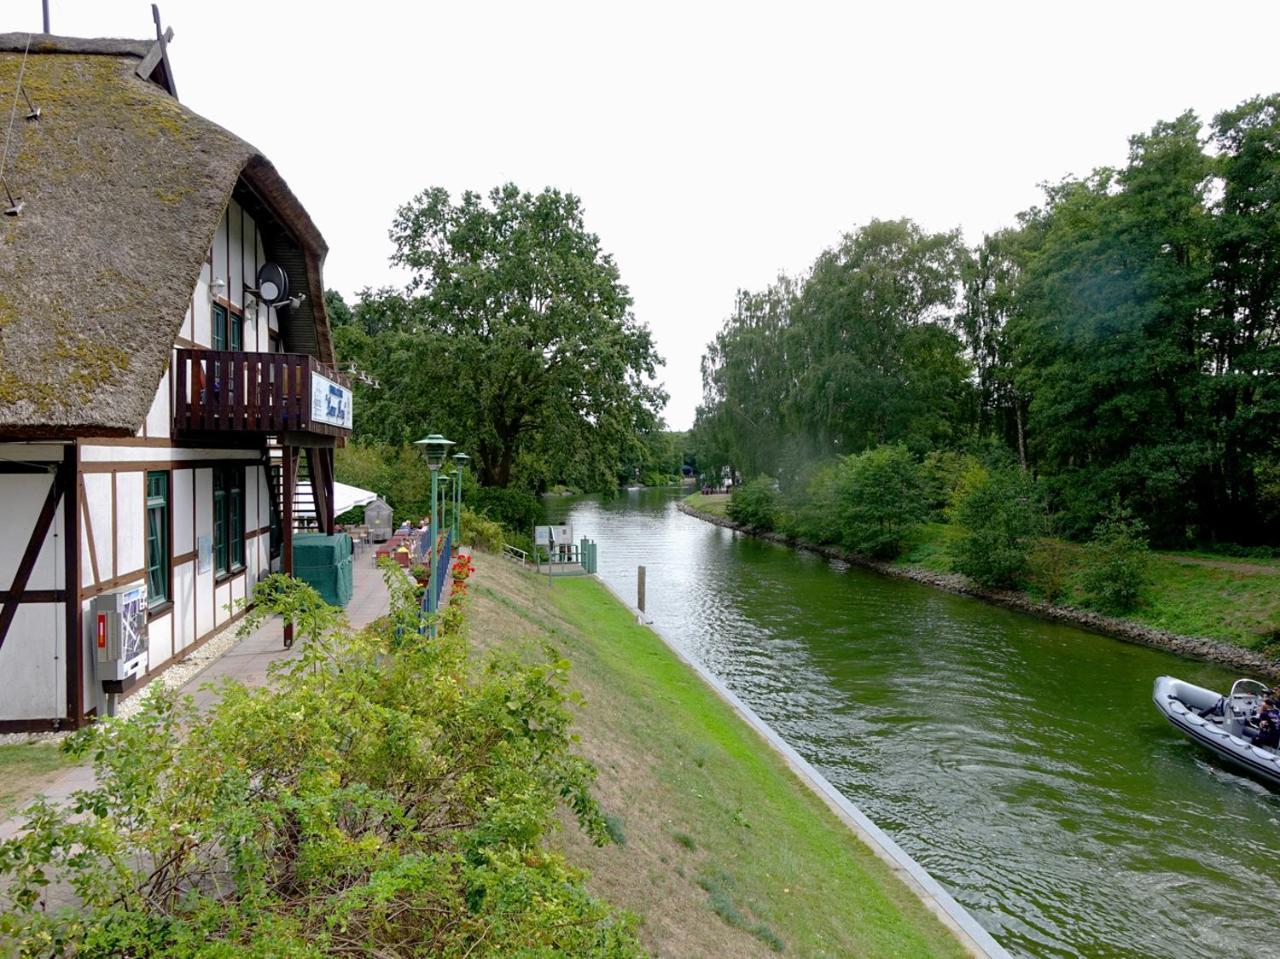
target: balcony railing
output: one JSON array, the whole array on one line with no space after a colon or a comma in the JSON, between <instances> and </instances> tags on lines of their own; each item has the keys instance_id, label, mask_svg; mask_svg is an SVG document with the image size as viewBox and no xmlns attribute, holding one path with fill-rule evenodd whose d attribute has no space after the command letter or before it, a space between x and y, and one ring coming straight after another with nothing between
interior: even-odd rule
<instances>
[{"instance_id":1,"label":"balcony railing","mask_svg":"<svg viewBox=\"0 0 1280 959\"><path fill-rule=\"evenodd\" d=\"M336 436L350 435L351 393L347 379L325 369L316 358L303 354L177 349L174 364L175 383L174 434L246 432L251 433L277 434L288 431L303 431Z\"/></svg>"}]
</instances>

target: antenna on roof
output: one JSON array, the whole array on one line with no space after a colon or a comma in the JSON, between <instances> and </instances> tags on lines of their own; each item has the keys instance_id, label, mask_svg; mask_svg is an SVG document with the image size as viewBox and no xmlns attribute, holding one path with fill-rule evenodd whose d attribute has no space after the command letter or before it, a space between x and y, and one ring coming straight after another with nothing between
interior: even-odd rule
<instances>
[{"instance_id":1,"label":"antenna on roof","mask_svg":"<svg viewBox=\"0 0 1280 959\"><path fill-rule=\"evenodd\" d=\"M42 113L41 108L35 106L32 102L24 86L19 88L28 105L28 112L26 116L27 120L31 121L40 119Z\"/></svg>"},{"instance_id":2,"label":"antenna on roof","mask_svg":"<svg viewBox=\"0 0 1280 959\"><path fill-rule=\"evenodd\" d=\"M8 216L18 216L21 212L24 206L23 200L15 200L6 182L0 179L0 185L3 185L5 194L8 200L8 204L3 213Z\"/></svg>"},{"instance_id":3,"label":"antenna on roof","mask_svg":"<svg viewBox=\"0 0 1280 959\"><path fill-rule=\"evenodd\" d=\"M15 201L3 176L7 160L14 119L16 115L17 99L18 92L22 90L22 84L31 38L29 33L18 73L16 88L7 129L5 135L3 151L0 151L0 184L4 185L5 194L8 199L9 205L4 211L5 215L15 217L21 213L24 204L21 200Z\"/></svg>"},{"instance_id":4,"label":"antenna on roof","mask_svg":"<svg viewBox=\"0 0 1280 959\"><path fill-rule=\"evenodd\" d=\"M43 34L51 34L50 21L49 0L43 0L42 4L43 10Z\"/></svg>"}]
</instances>

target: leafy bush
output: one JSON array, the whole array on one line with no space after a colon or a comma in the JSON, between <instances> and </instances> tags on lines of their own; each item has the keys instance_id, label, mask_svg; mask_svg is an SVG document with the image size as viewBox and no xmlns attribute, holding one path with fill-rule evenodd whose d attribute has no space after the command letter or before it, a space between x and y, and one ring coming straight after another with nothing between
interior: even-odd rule
<instances>
[{"instance_id":1,"label":"leafy bush","mask_svg":"<svg viewBox=\"0 0 1280 959\"><path fill-rule=\"evenodd\" d=\"M926 516L919 466L904 446L883 446L844 458L839 464L834 487L834 514L828 514L839 530L840 542L848 549L879 559L890 559L900 554L906 539Z\"/></svg>"},{"instance_id":2,"label":"leafy bush","mask_svg":"<svg viewBox=\"0 0 1280 959\"><path fill-rule=\"evenodd\" d=\"M13 955L318 957L334 955L421 956L571 955L615 958L641 955L632 922L587 894L583 874L542 844L563 801L592 840L603 843L609 830L591 793L594 769L571 751L565 661L524 664L509 656L469 657L459 603L448 606L437 638L424 640L410 585L397 569L387 576L394 603L389 617L357 633L309 587L276 575L257 588L250 625L276 613L296 618L306 639L298 658L276 662L270 687L223 683L219 703L201 713L189 698L153 686L134 720L105 720L73 735L70 750L93 758L97 784L73 795L69 809L45 801L35 805L21 834L0 844L0 952ZM47 890L67 882L81 906L54 908Z\"/></svg>"},{"instance_id":3,"label":"leafy bush","mask_svg":"<svg viewBox=\"0 0 1280 959\"><path fill-rule=\"evenodd\" d=\"M1043 538L1035 541L1028 553L1028 585L1047 601L1055 603L1063 599L1070 590L1074 566L1072 548L1058 539Z\"/></svg>"},{"instance_id":4,"label":"leafy bush","mask_svg":"<svg viewBox=\"0 0 1280 959\"><path fill-rule=\"evenodd\" d=\"M498 523L511 532L529 535L542 516L542 506L540 500L532 494L522 490L511 488L483 487L476 489L470 498L475 511Z\"/></svg>"},{"instance_id":5,"label":"leafy bush","mask_svg":"<svg viewBox=\"0 0 1280 959\"><path fill-rule=\"evenodd\" d=\"M460 534L463 542L472 547L495 553L501 551L505 541L502 527L497 523L475 512L464 505L460 518Z\"/></svg>"},{"instance_id":6,"label":"leafy bush","mask_svg":"<svg viewBox=\"0 0 1280 959\"><path fill-rule=\"evenodd\" d=\"M836 509L836 487L839 470L839 463L829 463L813 471L802 493L793 499L785 513L785 533L803 542L817 544L835 543L839 537L839 531L831 521Z\"/></svg>"},{"instance_id":7,"label":"leafy bush","mask_svg":"<svg viewBox=\"0 0 1280 959\"><path fill-rule=\"evenodd\" d=\"M927 508L939 518L943 518L953 501L967 474L979 466L978 460L970 453L947 450L933 450L924 456L920 469L922 487Z\"/></svg>"},{"instance_id":8,"label":"leafy bush","mask_svg":"<svg viewBox=\"0 0 1280 959\"><path fill-rule=\"evenodd\" d=\"M754 529L765 530L773 529L779 513L780 498L776 488L776 482L770 477L762 475L756 479L736 488L731 495L726 511L730 519Z\"/></svg>"},{"instance_id":9,"label":"leafy bush","mask_svg":"<svg viewBox=\"0 0 1280 959\"><path fill-rule=\"evenodd\" d=\"M950 516L961 532L951 546L953 568L985 586L1001 588L1017 588L1028 573L1028 552L1044 526L1044 510L1034 481L1017 467L1000 467L989 470L976 466L966 474L957 492Z\"/></svg>"},{"instance_id":10,"label":"leafy bush","mask_svg":"<svg viewBox=\"0 0 1280 959\"><path fill-rule=\"evenodd\" d=\"M1087 547L1087 563L1081 575L1081 584L1087 604L1106 613L1120 614L1131 611L1138 606L1144 589L1151 579L1150 554L1146 525L1116 501L1106 516L1095 528L1094 534Z\"/></svg>"}]
</instances>

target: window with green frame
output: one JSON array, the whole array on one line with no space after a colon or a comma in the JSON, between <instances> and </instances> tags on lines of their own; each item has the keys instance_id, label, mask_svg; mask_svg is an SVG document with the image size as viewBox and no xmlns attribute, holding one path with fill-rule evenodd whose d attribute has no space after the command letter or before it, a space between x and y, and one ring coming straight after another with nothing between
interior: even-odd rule
<instances>
[{"instance_id":1,"label":"window with green frame","mask_svg":"<svg viewBox=\"0 0 1280 959\"><path fill-rule=\"evenodd\" d=\"M244 537L244 468L237 466L215 467L213 474L213 500L215 572L220 575L235 571L243 567L245 554Z\"/></svg>"},{"instance_id":2,"label":"window with green frame","mask_svg":"<svg viewBox=\"0 0 1280 959\"><path fill-rule=\"evenodd\" d=\"M214 304L212 308L212 349L217 350L232 350L237 351L243 349L243 317L230 312L220 304Z\"/></svg>"},{"instance_id":3,"label":"window with green frame","mask_svg":"<svg viewBox=\"0 0 1280 959\"><path fill-rule=\"evenodd\" d=\"M147 559L148 604L153 607L170 600L169 587L171 559L169 544L169 473L161 471L147 473L146 481Z\"/></svg>"}]
</instances>

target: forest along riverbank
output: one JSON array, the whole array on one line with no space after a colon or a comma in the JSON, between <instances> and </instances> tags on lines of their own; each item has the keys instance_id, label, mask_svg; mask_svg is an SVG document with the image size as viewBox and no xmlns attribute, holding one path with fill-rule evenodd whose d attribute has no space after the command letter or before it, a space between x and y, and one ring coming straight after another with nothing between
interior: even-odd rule
<instances>
[{"instance_id":1,"label":"forest along riverbank","mask_svg":"<svg viewBox=\"0 0 1280 959\"><path fill-rule=\"evenodd\" d=\"M598 791L617 844L597 849L572 827L561 834L567 857L590 870L592 891L641 917L640 938L657 955L673 957L794 955L820 957L961 957L966 951L885 863L881 862L738 716L597 580L587 578L548 581L494 556L479 560L472 597L472 641L543 657L545 644L570 661L570 684L585 696L577 726L582 752L600 769Z\"/></svg>"},{"instance_id":2,"label":"forest along riverbank","mask_svg":"<svg viewBox=\"0 0 1280 959\"><path fill-rule=\"evenodd\" d=\"M1187 741L1159 717L1149 700L1154 677L1168 673L1205 687L1224 689L1236 671L1103 636L736 533L678 512L676 491L626 492L606 503L593 496L546 501L550 521L565 521L599 544L599 575L624 597L635 596L637 564L647 567L647 612L656 628L714 674L922 865L1013 954L1029 957L1165 957L1193 951L1214 954L1248 941L1256 955L1280 958L1271 911L1241 908L1280 856L1280 796L1229 770Z\"/></svg>"},{"instance_id":3,"label":"forest along riverbank","mask_svg":"<svg viewBox=\"0 0 1280 959\"><path fill-rule=\"evenodd\" d=\"M885 575L906 579L1124 641L1162 649L1181 655L1218 663L1243 671L1275 678L1280 677L1280 661L1256 651L1206 637L1181 635L1128 619L1107 616L1095 611L1041 601L1021 592L985 588L960 574L943 572L900 562L882 562L851 554L837 547L804 543L774 532L753 530L697 502L706 499L696 494L675 506L680 512L712 524L784 546L812 552L825 558L863 567ZM1280 575L1276 576L1276 590L1280 594Z\"/></svg>"}]
</instances>

